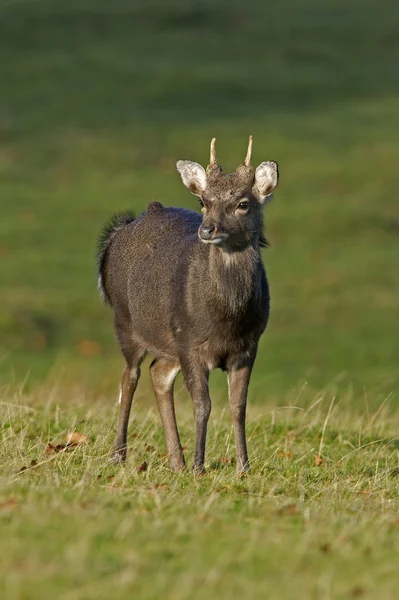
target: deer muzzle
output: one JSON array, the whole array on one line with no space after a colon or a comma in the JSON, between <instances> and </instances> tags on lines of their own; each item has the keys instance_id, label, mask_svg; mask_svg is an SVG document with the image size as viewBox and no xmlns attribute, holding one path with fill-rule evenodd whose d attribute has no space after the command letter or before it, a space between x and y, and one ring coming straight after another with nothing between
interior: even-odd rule
<instances>
[{"instance_id":1,"label":"deer muzzle","mask_svg":"<svg viewBox=\"0 0 399 600\"><path fill-rule=\"evenodd\" d=\"M198 235L201 241L208 244L213 244L217 245L222 243L228 238L228 234L223 232L219 231L217 227L213 224L208 225L202 224L198 231Z\"/></svg>"}]
</instances>

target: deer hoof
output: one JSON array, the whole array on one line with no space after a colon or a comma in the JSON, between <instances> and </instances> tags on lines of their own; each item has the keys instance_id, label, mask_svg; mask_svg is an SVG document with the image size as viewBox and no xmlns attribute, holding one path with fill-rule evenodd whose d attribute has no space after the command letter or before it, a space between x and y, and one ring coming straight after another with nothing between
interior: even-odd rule
<instances>
[{"instance_id":1,"label":"deer hoof","mask_svg":"<svg viewBox=\"0 0 399 600\"><path fill-rule=\"evenodd\" d=\"M115 450L112 455L110 460L111 464L116 464L114 465L120 464L124 464L126 461L126 450L122 449L118 449L120 450Z\"/></svg>"},{"instance_id":2,"label":"deer hoof","mask_svg":"<svg viewBox=\"0 0 399 600\"><path fill-rule=\"evenodd\" d=\"M204 476L206 473L205 467L202 465L193 465L192 470L193 474L197 476Z\"/></svg>"},{"instance_id":3,"label":"deer hoof","mask_svg":"<svg viewBox=\"0 0 399 600\"><path fill-rule=\"evenodd\" d=\"M169 467L171 471L176 472L182 472L186 470L186 466L184 460L182 461L170 461L169 463Z\"/></svg>"},{"instance_id":4,"label":"deer hoof","mask_svg":"<svg viewBox=\"0 0 399 600\"><path fill-rule=\"evenodd\" d=\"M250 466L248 463L242 467L237 468L236 472L236 476L239 478L244 478L248 475L250 474L251 470Z\"/></svg>"}]
</instances>

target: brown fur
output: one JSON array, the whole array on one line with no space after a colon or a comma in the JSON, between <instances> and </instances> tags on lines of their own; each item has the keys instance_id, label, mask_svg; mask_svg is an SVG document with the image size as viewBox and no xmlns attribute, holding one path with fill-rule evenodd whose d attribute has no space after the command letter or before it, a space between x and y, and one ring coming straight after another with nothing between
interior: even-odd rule
<instances>
[{"instance_id":1,"label":"brown fur","mask_svg":"<svg viewBox=\"0 0 399 600\"><path fill-rule=\"evenodd\" d=\"M253 168L242 165L234 174L226 174L216 165L208 168L206 189L201 194L202 214L179 208L167 208L154 201L139 218L116 219L101 240L99 256L99 282L103 294L113 309L115 330L126 364L121 385L121 412L115 448L115 458L123 461L126 457L127 427L132 398L138 380L140 364L147 353L155 356L150 371L166 438L171 469L185 468L174 411L173 383L177 373L181 368L186 386L192 396L196 426L195 470L203 473L207 422L211 408L208 386L209 371L218 367L228 372L231 412L236 436L237 468L239 472L249 468L245 437L245 412L247 389L259 339L266 326L269 312L269 290L259 250L263 240L261 204L256 196ZM224 236L221 244L203 243L199 236L208 226ZM237 207L242 199L248 203L248 212L244 214ZM198 185L189 181L188 187L198 194Z\"/></svg>"}]
</instances>

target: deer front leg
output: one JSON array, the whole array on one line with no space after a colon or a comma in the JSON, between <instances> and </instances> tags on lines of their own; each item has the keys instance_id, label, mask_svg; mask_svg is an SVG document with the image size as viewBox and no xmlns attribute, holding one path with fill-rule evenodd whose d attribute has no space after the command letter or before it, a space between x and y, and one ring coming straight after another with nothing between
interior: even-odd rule
<instances>
[{"instance_id":1,"label":"deer front leg","mask_svg":"<svg viewBox=\"0 0 399 600\"><path fill-rule=\"evenodd\" d=\"M229 397L230 410L234 429L236 449L236 468L237 474L250 471L250 467L247 450L245 425L246 419L246 406L248 389L253 363L253 358L249 364L229 370L228 375Z\"/></svg>"},{"instance_id":2,"label":"deer front leg","mask_svg":"<svg viewBox=\"0 0 399 600\"><path fill-rule=\"evenodd\" d=\"M193 367L186 367L182 365L182 370L186 386L192 398L196 432L195 450L194 454L193 471L198 474L204 474L205 470L204 466L206 442L208 420L211 412L211 402L208 383L209 375L209 371L199 366Z\"/></svg>"}]
</instances>

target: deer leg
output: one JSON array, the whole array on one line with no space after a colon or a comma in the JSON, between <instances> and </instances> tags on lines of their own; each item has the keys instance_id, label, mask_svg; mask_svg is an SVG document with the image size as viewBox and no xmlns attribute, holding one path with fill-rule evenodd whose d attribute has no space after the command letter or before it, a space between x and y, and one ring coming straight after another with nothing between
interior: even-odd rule
<instances>
[{"instance_id":1,"label":"deer leg","mask_svg":"<svg viewBox=\"0 0 399 600\"><path fill-rule=\"evenodd\" d=\"M230 410L234 429L236 449L236 467L237 475L246 471L250 471L250 467L247 450L245 425L246 419L246 410L247 394L253 362L253 359L251 363L239 368L229 370L228 375L229 397Z\"/></svg>"},{"instance_id":2,"label":"deer leg","mask_svg":"<svg viewBox=\"0 0 399 600\"><path fill-rule=\"evenodd\" d=\"M133 396L137 386L140 374L140 370L139 366L132 366L127 365L122 374L119 400L120 408L116 439L114 445L113 462L117 463L121 463L125 462L127 453L127 435L128 425Z\"/></svg>"},{"instance_id":3,"label":"deer leg","mask_svg":"<svg viewBox=\"0 0 399 600\"><path fill-rule=\"evenodd\" d=\"M199 474L205 473L204 463L208 420L211 412L211 400L209 394L209 389L208 382L209 374L208 370L188 368L182 365L183 374L186 386L191 395L193 403L193 409L196 428L196 436L194 458L193 467L193 471Z\"/></svg>"},{"instance_id":4,"label":"deer leg","mask_svg":"<svg viewBox=\"0 0 399 600\"><path fill-rule=\"evenodd\" d=\"M175 379L180 369L179 363L175 363L161 358L153 361L150 367L150 372L154 391L164 431L166 442L170 469L174 471L185 470L185 462L180 441L176 420L173 393L173 388Z\"/></svg>"},{"instance_id":5,"label":"deer leg","mask_svg":"<svg viewBox=\"0 0 399 600\"><path fill-rule=\"evenodd\" d=\"M133 341L131 326L130 322L123 315L115 315L114 324L116 333L122 353L126 362L126 366L123 372L120 386L119 403L119 417L116 438L114 445L113 462L120 463L125 462L127 453L127 431L133 396L137 386L140 375L140 366L146 351Z\"/></svg>"}]
</instances>

